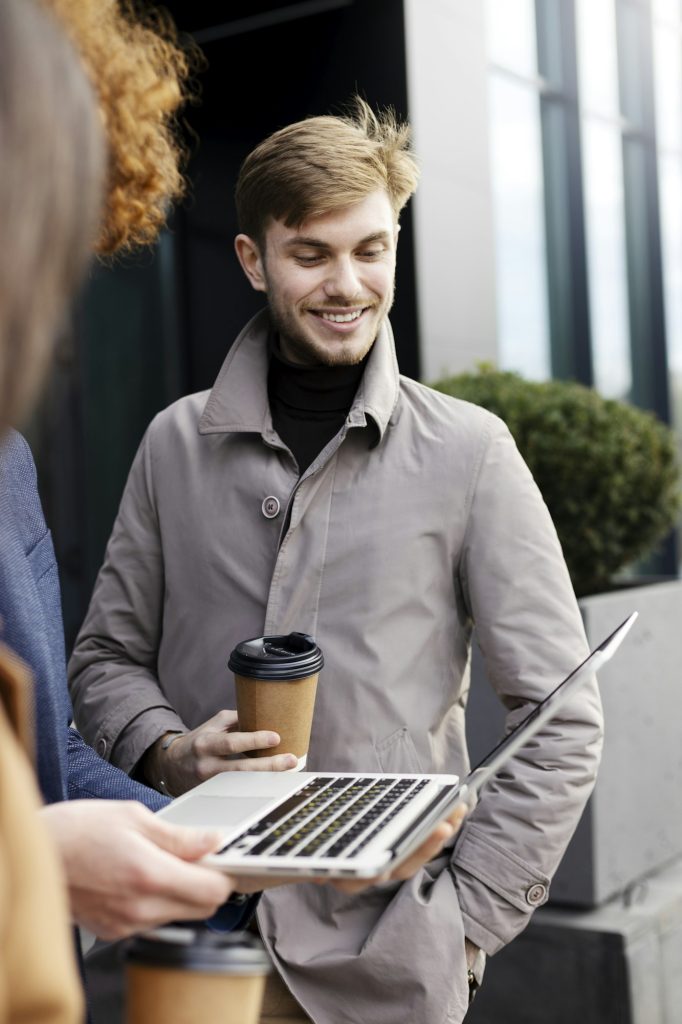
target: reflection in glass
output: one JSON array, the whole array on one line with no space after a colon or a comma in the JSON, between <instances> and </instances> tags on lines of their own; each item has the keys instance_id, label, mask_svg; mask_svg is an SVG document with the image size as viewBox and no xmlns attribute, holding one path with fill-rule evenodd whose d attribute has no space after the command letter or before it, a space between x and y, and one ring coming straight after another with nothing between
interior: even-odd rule
<instances>
[{"instance_id":1,"label":"reflection in glass","mask_svg":"<svg viewBox=\"0 0 682 1024\"><path fill-rule=\"evenodd\" d=\"M489 56L491 61L517 73L529 76L537 76L537 56L534 0L486 0L486 18Z\"/></svg>"},{"instance_id":2,"label":"reflection in glass","mask_svg":"<svg viewBox=\"0 0 682 1024\"><path fill-rule=\"evenodd\" d=\"M653 15L655 20L665 21L675 24L679 24L682 14L682 6L679 0L653 0Z\"/></svg>"},{"instance_id":3,"label":"reflection in glass","mask_svg":"<svg viewBox=\"0 0 682 1024\"><path fill-rule=\"evenodd\" d=\"M619 115L618 73L616 20L614 0L576 0L576 26L579 97L583 110L615 117Z\"/></svg>"},{"instance_id":4,"label":"reflection in glass","mask_svg":"<svg viewBox=\"0 0 682 1024\"><path fill-rule=\"evenodd\" d=\"M682 39L680 32L665 26L657 26L654 31L654 73L656 108L656 124L658 145L664 149L682 152Z\"/></svg>"},{"instance_id":5,"label":"reflection in glass","mask_svg":"<svg viewBox=\"0 0 682 1024\"><path fill-rule=\"evenodd\" d=\"M631 386L631 364L630 353L622 154L619 130L606 122L587 120L583 122L583 169L587 241L589 290L594 379L595 388L608 397L626 398Z\"/></svg>"},{"instance_id":6,"label":"reflection in glass","mask_svg":"<svg viewBox=\"0 0 682 1024\"><path fill-rule=\"evenodd\" d=\"M650 51L651 13L649 3L638 2L622 2L619 6L619 58L621 71L620 84L620 107L622 116L634 127L645 133L651 133L654 116L650 83Z\"/></svg>"},{"instance_id":7,"label":"reflection in glass","mask_svg":"<svg viewBox=\"0 0 682 1024\"><path fill-rule=\"evenodd\" d=\"M491 155L494 199L499 337L499 365L505 369L512 369L531 379L546 379L551 375L547 299L546 254L543 207L543 188L539 104L535 90L494 74L491 78Z\"/></svg>"}]
</instances>

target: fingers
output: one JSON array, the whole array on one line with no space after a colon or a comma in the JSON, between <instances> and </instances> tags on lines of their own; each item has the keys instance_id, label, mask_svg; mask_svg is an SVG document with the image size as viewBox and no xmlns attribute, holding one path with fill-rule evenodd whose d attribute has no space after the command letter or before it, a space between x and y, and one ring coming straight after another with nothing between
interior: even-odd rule
<instances>
[{"instance_id":1,"label":"fingers","mask_svg":"<svg viewBox=\"0 0 682 1024\"><path fill-rule=\"evenodd\" d=\"M235 728L238 724L238 715L236 709L222 709L204 724L204 727L208 726L222 730L229 730Z\"/></svg>"},{"instance_id":2,"label":"fingers","mask_svg":"<svg viewBox=\"0 0 682 1024\"><path fill-rule=\"evenodd\" d=\"M80 911L76 918L102 939L112 940L124 938L134 933L175 920L197 920L209 918L225 901L233 890L233 882L230 877L213 870L175 860L160 850L149 852L149 866L154 874L154 880L134 887L126 887L122 892L99 894L94 901L90 892L75 890L75 899Z\"/></svg>"},{"instance_id":3,"label":"fingers","mask_svg":"<svg viewBox=\"0 0 682 1024\"><path fill-rule=\"evenodd\" d=\"M262 757L245 759L233 760L227 763L223 762L221 770L277 772L282 771L289 770L297 766L298 760L294 754L279 754L271 757Z\"/></svg>"},{"instance_id":4,"label":"fingers","mask_svg":"<svg viewBox=\"0 0 682 1024\"><path fill-rule=\"evenodd\" d=\"M455 830L449 820L440 823L414 853L401 864L390 872L372 879L360 880L337 880L332 883L336 889L347 894L355 894L370 886L374 886L386 881L406 881L418 872L423 865L437 856L445 844L453 835ZM458 814L457 819L460 824L464 816Z\"/></svg>"},{"instance_id":5,"label":"fingers","mask_svg":"<svg viewBox=\"0 0 682 1024\"><path fill-rule=\"evenodd\" d=\"M196 754L204 758L211 756L224 758L256 750L264 750L276 746L280 743L280 737L276 732L264 730L250 733L211 729L203 727L196 735L193 740L194 749Z\"/></svg>"},{"instance_id":6,"label":"fingers","mask_svg":"<svg viewBox=\"0 0 682 1024\"><path fill-rule=\"evenodd\" d=\"M390 876L392 880L405 880L411 877L426 863L438 855L447 841L453 836L454 830L448 822L441 822L422 845L409 857L392 872Z\"/></svg>"},{"instance_id":7,"label":"fingers","mask_svg":"<svg viewBox=\"0 0 682 1024\"><path fill-rule=\"evenodd\" d=\"M225 771L282 771L297 766L297 759L292 755L274 755L261 759L240 757L246 753L266 751L280 743L279 735L269 729L249 733L232 731L236 724L236 712L225 710L215 715L211 720L173 743L165 753L164 760L156 767L156 775L165 780L168 790L174 795L179 795L201 782Z\"/></svg>"},{"instance_id":8,"label":"fingers","mask_svg":"<svg viewBox=\"0 0 682 1024\"><path fill-rule=\"evenodd\" d=\"M225 748L221 753L226 754L236 754L256 750L266 749L276 746L280 743L279 733L264 730L254 732L231 732L221 738L225 743Z\"/></svg>"},{"instance_id":9,"label":"fingers","mask_svg":"<svg viewBox=\"0 0 682 1024\"><path fill-rule=\"evenodd\" d=\"M455 832L457 832L469 812L470 808L466 804L462 803L457 806L451 815L447 819L450 824L453 828Z\"/></svg>"},{"instance_id":10,"label":"fingers","mask_svg":"<svg viewBox=\"0 0 682 1024\"><path fill-rule=\"evenodd\" d=\"M209 917L228 896L233 886L232 880L222 872L191 862L218 848L221 841L220 833L214 830L186 828L163 821L141 805L134 802L103 801L73 801L70 842L64 857L69 883L69 898L74 919L103 938L118 938L169 920Z\"/></svg>"},{"instance_id":11,"label":"fingers","mask_svg":"<svg viewBox=\"0 0 682 1024\"><path fill-rule=\"evenodd\" d=\"M195 756L213 755L223 757L255 750L266 749L276 746L280 743L280 735L272 730L262 730L253 732L235 731L238 727L237 711L233 709L223 709L197 728L187 733L183 738L176 741L176 749L181 749L189 744Z\"/></svg>"},{"instance_id":12,"label":"fingers","mask_svg":"<svg viewBox=\"0 0 682 1024\"><path fill-rule=\"evenodd\" d=\"M197 764L196 769L197 776L200 781L210 778L219 773L236 771L247 772L278 772L293 769L297 764L297 758L290 754L281 754L269 757L234 759L211 758L203 760Z\"/></svg>"},{"instance_id":13,"label":"fingers","mask_svg":"<svg viewBox=\"0 0 682 1024\"><path fill-rule=\"evenodd\" d=\"M223 842L222 835L217 829L200 829L177 825L163 820L152 814L149 820L145 819L143 830L145 836L158 847L168 853L185 861L194 861L219 849Z\"/></svg>"},{"instance_id":14,"label":"fingers","mask_svg":"<svg viewBox=\"0 0 682 1024\"><path fill-rule=\"evenodd\" d=\"M279 877L267 876L235 876L233 880L235 891L246 894L251 894L275 887L283 885L299 883L304 879L294 876Z\"/></svg>"},{"instance_id":15,"label":"fingers","mask_svg":"<svg viewBox=\"0 0 682 1024\"><path fill-rule=\"evenodd\" d=\"M228 897L235 887L231 877L213 868L187 863L181 860L172 860L160 850L158 864L160 870L162 860L171 862L165 864L164 874L159 878L157 890L149 893L147 900L151 903L155 901L164 920L187 918L209 917ZM172 904L170 914L168 910L168 904Z\"/></svg>"}]
</instances>

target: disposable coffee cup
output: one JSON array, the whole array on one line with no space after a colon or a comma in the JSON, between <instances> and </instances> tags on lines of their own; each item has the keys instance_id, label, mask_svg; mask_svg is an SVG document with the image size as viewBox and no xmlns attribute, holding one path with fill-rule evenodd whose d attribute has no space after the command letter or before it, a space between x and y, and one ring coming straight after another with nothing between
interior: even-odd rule
<instances>
[{"instance_id":1,"label":"disposable coffee cup","mask_svg":"<svg viewBox=\"0 0 682 1024\"><path fill-rule=\"evenodd\" d=\"M166 927L136 937L126 950L126 1024L216 1024L257 1024L260 1016L266 977L272 967L260 939L247 933L217 933L192 928Z\"/></svg>"},{"instance_id":2,"label":"disposable coffee cup","mask_svg":"<svg viewBox=\"0 0 682 1024\"><path fill-rule=\"evenodd\" d=\"M280 743L275 747L249 752L250 756L261 757L282 753L293 753L299 761L292 771L303 770L306 765L319 671L324 665L323 654L312 636L293 631L287 635L264 636L244 641L236 646L230 656L228 665L235 675L237 708L240 731L249 732L263 730L276 731L280 736Z\"/></svg>"}]
</instances>

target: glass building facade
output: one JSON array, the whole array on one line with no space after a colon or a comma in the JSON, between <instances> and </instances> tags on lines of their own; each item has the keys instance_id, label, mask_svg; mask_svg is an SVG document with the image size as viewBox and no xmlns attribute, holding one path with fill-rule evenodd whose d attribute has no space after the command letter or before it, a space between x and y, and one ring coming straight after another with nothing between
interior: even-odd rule
<instances>
[{"instance_id":1,"label":"glass building facade","mask_svg":"<svg viewBox=\"0 0 682 1024\"><path fill-rule=\"evenodd\" d=\"M650 409L676 430L682 451L682 1L668 0L487 0L486 25L489 66L490 138L496 256L499 365L534 379L569 377L595 387L600 393ZM676 570L672 544L656 568L667 573Z\"/></svg>"}]
</instances>

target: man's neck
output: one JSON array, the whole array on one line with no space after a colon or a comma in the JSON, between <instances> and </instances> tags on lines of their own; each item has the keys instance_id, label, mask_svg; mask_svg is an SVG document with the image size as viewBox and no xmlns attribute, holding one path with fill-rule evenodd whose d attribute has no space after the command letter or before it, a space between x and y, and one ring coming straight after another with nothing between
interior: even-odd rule
<instances>
[{"instance_id":1,"label":"man's neck","mask_svg":"<svg viewBox=\"0 0 682 1024\"><path fill-rule=\"evenodd\" d=\"M268 392L274 427L295 456L301 474L343 426L354 400L368 357L357 365L332 367L319 364L310 366L293 363L279 350L277 339L273 337L270 344L271 358L268 379Z\"/></svg>"}]
</instances>

